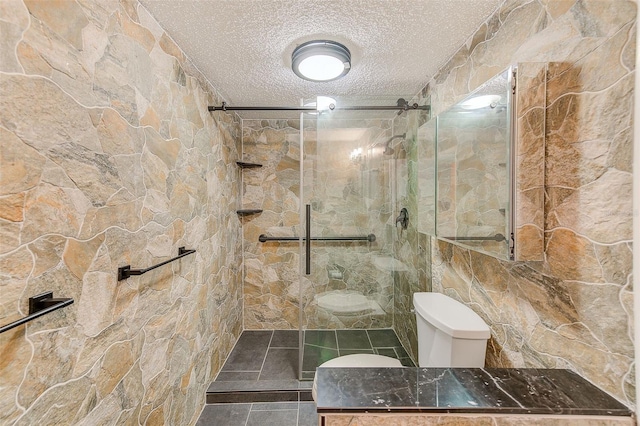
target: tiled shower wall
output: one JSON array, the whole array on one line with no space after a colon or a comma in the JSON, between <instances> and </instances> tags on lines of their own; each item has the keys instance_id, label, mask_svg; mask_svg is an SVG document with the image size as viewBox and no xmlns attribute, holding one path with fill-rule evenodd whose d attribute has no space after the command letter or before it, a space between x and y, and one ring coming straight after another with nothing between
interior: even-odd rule
<instances>
[{"instance_id":1,"label":"tiled shower wall","mask_svg":"<svg viewBox=\"0 0 640 426\"><path fill-rule=\"evenodd\" d=\"M100 424L109 423L194 424L203 405L207 385L220 368L240 332L242 324L240 223L235 212L239 190L235 166L240 126L228 114L210 115L206 107L222 100L145 9L134 1L30 1L4 0L0 2L0 246L0 324L5 324L27 314L27 297L52 289L55 297L73 297L74 304L0 335L0 424ZM177 255L179 245L198 252L142 276L116 281L117 268L126 265L143 268Z\"/></svg>"},{"instance_id":2,"label":"tiled shower wall","mask_svg":"<svg viewBox=\"0 0 640 426\"><path fill-rule=\"evenodd\" d=\"M242 172L242 204L238 206L247 209L263 209L262 214L246 216L243 220L244 272L244 328L249 329L297 329L299 324L299 258L297 242L287 243L270 242L264 244L257 241L260 234L272 236L288 236L299 235L300 143L299 120L246 120L242 121L243 161L261 164L261 168L246 169Z\"/></svg>"},{"instance_id":3,"label":"tiled shower wall","mask_svg":"<svg viewBox=\"0 0 640 426\"><path fill-rule=\"evenodd\" d=\"M545 260L541 262L505 262L443 242L432 243L433 290L445 293L465 302L483 317L492 329L486 365L493 367L556 367L573 369L623 401L634 404L631 271L632 265L632 127L636 2L622 0L613 2L594 0L540 1L519 0L506 2L469 40L424 89L423 96L431 96L434 116L446 109L473 89L515 62L551 62L547 79L545 186L546 190Z\"/></svg>"}]
</instances>

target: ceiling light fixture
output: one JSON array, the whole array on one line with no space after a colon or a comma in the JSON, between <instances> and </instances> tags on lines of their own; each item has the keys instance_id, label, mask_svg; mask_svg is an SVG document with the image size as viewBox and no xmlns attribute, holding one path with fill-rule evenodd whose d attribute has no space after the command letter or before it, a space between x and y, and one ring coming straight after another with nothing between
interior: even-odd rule
<instances>
[{"instance_id":1,"label":"ceiling light fixture","mask_svg":"<svg viewBox=\"0 0 640 426\"><path fill-rule=\"evenodd\" d=\"M334 41L322 40L315 40L301 44L292 52L292 68L295 74L304 79L311 81L331 81L339 78L347 74L351 67L351 58L350 51L343 45Z\"/></svg>"}]
</instances>

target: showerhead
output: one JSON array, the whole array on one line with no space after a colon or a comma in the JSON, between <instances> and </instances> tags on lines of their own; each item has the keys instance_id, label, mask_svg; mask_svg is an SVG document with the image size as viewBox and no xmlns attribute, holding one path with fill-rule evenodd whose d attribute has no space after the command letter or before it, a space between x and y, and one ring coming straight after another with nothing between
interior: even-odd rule
<instances>
[{"instance_id":1,"label":"showerhead","mask_svg":"<svg viewBox=\"0 0 640 426\"><path fill-rule=\"evenodd\" d=\"M404 139L406 137L406 133L402 133L404 134L393 136L385 142L385 148L383 152L384 155L392 155L396 152L395 151L391 146L391 142L395 139L400 138Z\"/></svg>"}]
</instances>

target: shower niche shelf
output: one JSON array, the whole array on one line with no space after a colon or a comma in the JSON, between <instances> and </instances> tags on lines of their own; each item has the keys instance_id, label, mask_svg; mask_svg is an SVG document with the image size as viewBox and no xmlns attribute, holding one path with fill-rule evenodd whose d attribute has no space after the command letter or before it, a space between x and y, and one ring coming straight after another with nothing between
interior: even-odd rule
<instances>
[{"instance_id":1,"label":"shower niche shelf","mask_svg":"<svg viewBox=\"0 0 640 426\"><path fill-rule=\"evenodd\" d=\"M263 211L262 209L240 209L235 212L240 216L245 216L252 215L260 213L264 212Z\"/></svg>"},{"instance_id":2,"label":"shower niche shelf","mask_svg":"<svg viewBox=\"0 0 640 426\"><path fill-rule=\"evenodd\" d=\"M264 165L257 163L241 161L236 161L237 166L242 170L247 169L260 168ZM247 216L262 213L263 209L240 209L235 212L240 216Z\"/></svg>"},{"instance_id":3,"label":"shower niche shelf","mask_svg":"<svg viewBox=\"0 0 640 426\"><path fill-rule=\"evenodd\" d=\"M260 168L264 165L261 164L248 162L239 161L236 161L236 164L242 169Z\"/></svg>"}]
</instances>

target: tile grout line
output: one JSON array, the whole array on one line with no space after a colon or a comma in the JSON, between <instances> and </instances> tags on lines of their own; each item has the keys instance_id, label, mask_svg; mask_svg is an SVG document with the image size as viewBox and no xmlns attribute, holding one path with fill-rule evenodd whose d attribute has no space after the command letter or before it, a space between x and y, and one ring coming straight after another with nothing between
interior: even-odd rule
<instances>
[{"instance_id":1,"label":"tile grout line","mask_svg":"<svg viewBox=\"0 0 640 426\"><path fill-rule=\"evenodd\" d=\"M247 412L247 417L245 421L245 426L248 426L248 423L251 412L253 408L253 403L251 403L249 409L248 414Z\"/></svg>"},{"instance_id":2,"label":"tile grout line","mask_svg":"<svg viewBox=\"0 0 640 426\"><path fill-rule=\"evenodd\" d=\"M268 355L271 344L272 339L273 341L273 336L275 332L274 330L271 330L271 336L268 344L265 353L258 377L257 381L259 381L263 371L267 356Z\"/></svg>"},{"instance_id":3,"label":"tile grout line","mask_svg":"<svg viewBox=\"0 0 640 426\"><path fill-rule=\"evenodd\" d=\"M371 347L372 351L374 355L378 355L379 354L376 350L372 342L371 338L369 334L369 330L365 330L367 337L368 340Z\"/></svg>"}]
</instances>

